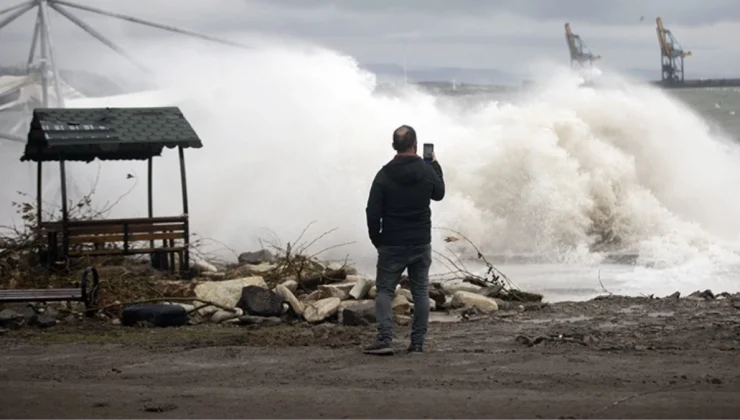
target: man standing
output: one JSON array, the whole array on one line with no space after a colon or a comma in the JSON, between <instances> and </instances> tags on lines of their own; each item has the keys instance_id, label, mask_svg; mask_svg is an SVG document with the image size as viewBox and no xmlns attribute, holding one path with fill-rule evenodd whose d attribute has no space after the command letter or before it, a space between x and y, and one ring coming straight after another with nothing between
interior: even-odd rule
<instances>
[{"instance_id":1,"label":"man standing","mask_svg":"<svg viewBox=\"0 0 740 420\"><path fill-rule=\"evenodd\" d=\"M407 352L421 354L427 330L429 315L428 276L432 260L431 249L431 219L430 200L441 201L445 194L442 169L434 156L429 164L417 155L417 138L413 127L403 125L393 132L393 147L397 152L396 156L378 172L372 184L366 210L367 222L370 239L378 251L376 284L377 294L375 301L378 326L378 341L364 349L364 353L382 355L393 354L392 341L392 301L402 273L408 268L414 305L414 312L410 345Z\"/></svg>"}]
</instances>

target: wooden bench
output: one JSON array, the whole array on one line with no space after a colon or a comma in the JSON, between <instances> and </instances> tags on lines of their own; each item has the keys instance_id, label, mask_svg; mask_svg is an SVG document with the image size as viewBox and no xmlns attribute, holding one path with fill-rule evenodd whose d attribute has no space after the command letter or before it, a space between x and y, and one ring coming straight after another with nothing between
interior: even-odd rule
<instances>
[{"instance_id":1,"label":"wooden bench","mask_svg":"<svg viewBox=\"0 0 740 420\"><path fill-rule=\"evenodd\" d=\"M187 216L173 217L141 218L98 220L68 221L65 227L62 222L43 223L42 228L47 237L49 249L52 254L52 260L58 261L66 256L71 258L105 256L122 256L142 254L159 254L178 255L182 271L188 266L189 226ZM155 241L162 241L162 247L155 247ZM174 267L174 260L169 265Z\"/></svg>"},{"instance_id":2,"label":"wooden bench","mask_svg":"<svg viewBox=\"0 0 740 420\"><path fill-rule=\"evenodd\" d=\"M4 290L0 290L0 302L8 303L29 302L75 301L84 302L87 316L91 316L99 302L99 276L97 271L94 267L89 267L84 270L79 288L28 289Z\"/></svg>"}]
</instances>

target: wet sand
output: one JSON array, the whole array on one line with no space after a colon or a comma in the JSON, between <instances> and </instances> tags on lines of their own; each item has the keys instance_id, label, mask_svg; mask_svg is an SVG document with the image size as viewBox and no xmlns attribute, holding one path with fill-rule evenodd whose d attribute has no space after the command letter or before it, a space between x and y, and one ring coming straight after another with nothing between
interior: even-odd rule
<instances>
[{"instance_id":1,"label":"wet sand","mask_svg":"<svg viewBox=\"0 0 740 420\"><path fill-rule=\"evenodd\" d=\"M329 324L251 328L236 326L199 326L165 329L127 328L96 322L73 326L60 325L44 331L29 329L9 331L0 339L0 412L4 418L116 418L129 417L162 418L523 418L734 418L740 413L740 297L720 300L621 298L575 303L557 303L541 309L500 311L495 315L462 322L431 324L427 352L422 355L405 355L409 327L396 328L396 356L376 357L361 355L361 347L374 337L372 327L346 327Z\"/></svg>"}]
</instances>

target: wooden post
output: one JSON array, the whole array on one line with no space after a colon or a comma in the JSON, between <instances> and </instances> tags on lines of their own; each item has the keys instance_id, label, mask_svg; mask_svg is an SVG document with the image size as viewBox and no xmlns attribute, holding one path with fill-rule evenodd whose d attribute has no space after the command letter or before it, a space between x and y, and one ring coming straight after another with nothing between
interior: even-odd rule
<instances>
[{"instance_id":1,"label":"wooden post","mask_svg":"<svg viewBox=\"0 0 740 420\"><path fill-rule=\"evenodd\" d=\"M67 258L69 249L68 228L68 217L67 198L66 177L65 162L63 158L60 158L60 170L62 205L62 227L63 255L65 259Z\"/></svg>"},{"instance_id":2,"label":"wooden post","mask_svg":"<svg viewBox=\"0 0 740 420\"><path fill-rule=\"evenodd\" d=\"M42 162L40 159L37 163L37 227L40 233L42 221Z\"/></svg>"},{"instance_id":3,"label":"wooden post","mask_svg":"<svg viewBox=\"0 0 740 420\"><path fill-rule=\"evenodd\" d=\"M35 237L37 249L39 250L39 257L43 257L43 245L42 224L43 220L42 213L43 209L42 202L43 202L42 195L42 160L37 161L37 205L36 209L37 213L37 224ZM51 247L51 244L49 244L47 258L47 262L49 262L49 256L54 255L54 251Z\"/></svg>"},{"instance_id":4,"label":"wooden post","mask_svg":"<svg viewBox=\"0 0 740 420\"><path fill-rule=\"evenodd\" d=\"M148 176L147 183L148 191L147 189L148 199L148 217L151 218L153 217L153 160L151 155L148 160ZM150 248L155 248L154 240L150 240Z\"/></svg>"},{"instance_id":5,"label":"wooden post","mask_svg":"<svg viewBox=\"0 0 740 420\"><path fill-rule=\"evenodd\" d=\"M186 248L180 261L181 267L181 272L189 269L189 217L188 198L187 191L186 170L184 156L184 150L181 144L178 148L180 166L183 207L183 211L186 218L185 222L184 245Z\"/></svg>"}]
</instances>

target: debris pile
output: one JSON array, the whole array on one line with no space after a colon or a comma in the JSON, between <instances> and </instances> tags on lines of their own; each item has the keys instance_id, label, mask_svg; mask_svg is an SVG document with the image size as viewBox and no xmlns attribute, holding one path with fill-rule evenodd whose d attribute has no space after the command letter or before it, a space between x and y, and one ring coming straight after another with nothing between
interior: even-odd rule
<instances>
[{"instance_id":1,"label":"debris pile","mask_svg":"<svg viewBox=\"0 0 740 420\"><path fill-rule=\"evenodd\" d=\"M271 325L296 322L320 323L329 322L352 326L370 325L375 322L375 299L377 292L374 280L359 274L352 266L345 264L328 264L301 256L277 258L265 249L241 254L237 265L220 268L206 261L193 262L199 274L192 291L192 302L185 298L157 305L139 306L128 310L128 318L121 321L125 325L137 324L130 312L139 311L138 319L147 320L150 324L165 325L165 321L155 319L154 313L181 319L184 312L190 316L189 323L236 323L246 325ZM432 283L427 297L431 310L453 316L455 320L467 319L471 316L487 316L502 307L511 308L510 301L522 299L501 287L485 287L471 283L468 278L440 283ZM409 324L414 308L414 300L407 278L402 278L393 295L392 308L396 321L400 324ZM167 305L177 305L183 309L179 311L172 311ZM172 325L174 321L167 321L166 325ZM529 295L528 299L538 300Z\"/></svg>"},{"instance_id":2,"label":"debris pile","mask_svg":"<svg viewBox=\"0 0 740 420\"><path fill-rule=\"evenodd\" d=\"M219 262L196 256L191 261L191 271L196 274L194 280L177 280L153 269L148 263L125 260L96 265L100 276L100 299L95 311L96 317L127 326L142 325L165 326L211 323L231 323L262 326L296 322L319 323L329 322L352 326L370 325L375 322L374 298L378 295L374 280L360 274L350 264L322 261L306 251L315 241L305 245L282 248L273 246L278 255L265 248L236 255L235 262ZM521 302L541 302L543 296L521 292L485 260L477 249L479 257L489 266L484 276L473 275L465 269L460 260L447 259L455 268L450 270L455 280L432 282L428 295L430 309L440 315L437 322L454 322L479 317L486 317L500 309L522 309ZM76 322L84 318L85 308L80 302L6 305L0 320L0 327L19 328L24 325L35 325L46 328L60 322ZM392 308L397 324L409 324L414 310L414 301L408 277L403 277L395 290L392 300ZM80 277L56 278L52 275L46 277L43 284L8 284L9 288L78 286ZM52 311L55 315L39 317L46 310Z\"/></svg>"}]
</instances>

